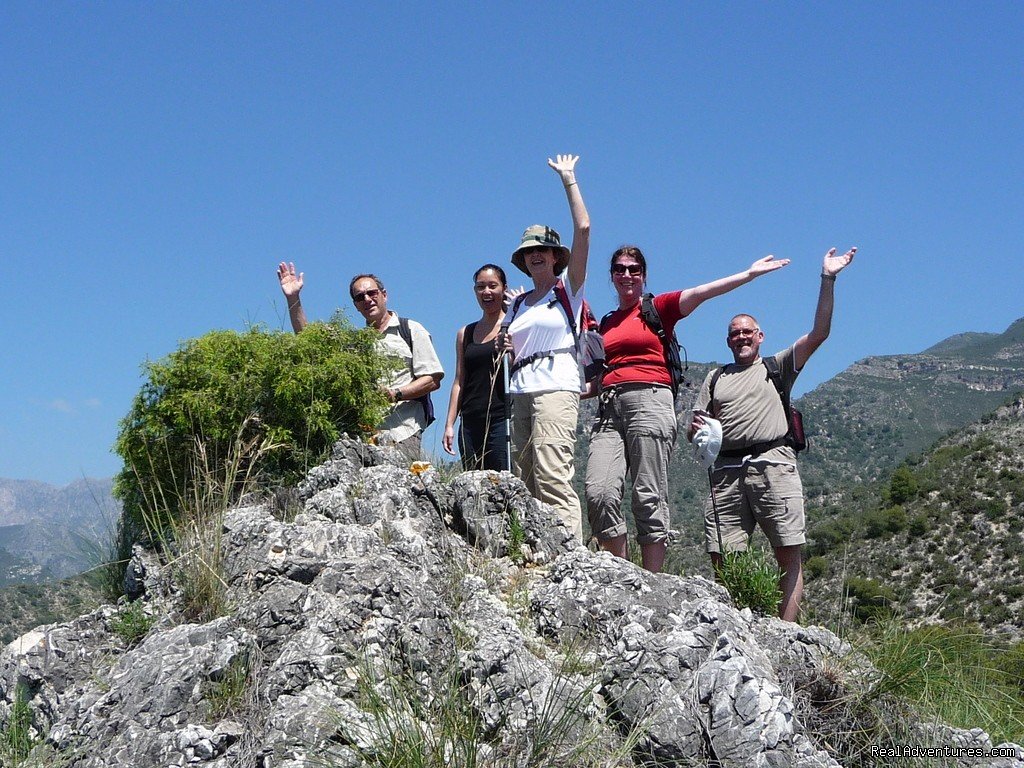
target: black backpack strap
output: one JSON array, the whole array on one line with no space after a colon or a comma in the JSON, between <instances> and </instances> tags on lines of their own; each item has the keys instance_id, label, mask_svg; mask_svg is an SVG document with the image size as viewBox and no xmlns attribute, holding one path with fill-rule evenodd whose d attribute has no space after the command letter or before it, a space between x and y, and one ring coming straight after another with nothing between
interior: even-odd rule
<instances>
[{"instance_id":1,"label":"black backpack strap","mask_svg":"<svg viewBox=\"0 0 1024 768\"><path fill-rule=\"evenodd\" d=\"M715 416L716 412L714 406L714 394L716 385L718 380L724 371L725 366L719 366L713 373L710 381L709 388L708 412Z\"/></svg>"},{"instance_id":2,"label":"black backpack strap","mask_svg":"<svg viewBox=\"0 0 1024 768\"><path fill-rule=\"evenodd\" d=\"M778 393L783 405L785 414L787 421L787 425L791 420L791 410L789 394L785 389L782 380L782 375L778 364L778 360L773 356L762 358L763 364L767 370L768 376Z\"/></svg>"},{"instance_id":3,"label":"black backpack strap","mask_svg":"<svg viewBox=\"0 0 1024 768\"><path fill-rule=\"evenodd\" d=\"M654 297L652 293L645 293L642 295L641 308L641 315L643 320L653 332L657 335L664 345L667 341L664 327L653 301Z\"/></svg>"},{"instance_id":4,"label":"black backpack strap","mask_svg":"<svg viewBox=\"0 0 1024 768\"><path fill-rule=\"evenodd\" d=\"M408 318L403 317L399 317L399 334L400 336L409 348L411 353L413 353L413 344L411 331Z\"/></svg>"}]
</instances>

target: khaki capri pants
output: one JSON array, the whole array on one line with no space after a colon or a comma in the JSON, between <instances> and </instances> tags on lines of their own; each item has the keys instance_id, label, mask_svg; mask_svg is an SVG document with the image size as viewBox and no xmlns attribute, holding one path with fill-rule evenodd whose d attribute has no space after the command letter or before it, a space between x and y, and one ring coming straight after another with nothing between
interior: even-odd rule
<instances>
[{"instance_id":1,"label":"khaki capri pants","mask_svg":"<svg viewBox=\"0 0 1024 768\"><path fill-rule=\"evenodd\" d=\"M627 470L632 481L632 508L637 530L637 540L641 545L668 542L670 519L668 501L668 467L674 449L678 428L671 389L658 385L637 383L617 385L602 392L598 418L592 429L585 486L589 523L598 540L612 539L627 534L625 516L621 509Z\"/></svg>"}]
</instances>

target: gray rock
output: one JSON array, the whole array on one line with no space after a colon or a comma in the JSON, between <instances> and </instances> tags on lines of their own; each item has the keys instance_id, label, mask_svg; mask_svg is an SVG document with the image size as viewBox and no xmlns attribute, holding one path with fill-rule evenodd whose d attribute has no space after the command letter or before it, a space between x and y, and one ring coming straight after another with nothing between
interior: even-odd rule
<instances>
[{"instance_id":1,"label":"gray rock","mask_svg":"<svg viewBox=\"0 0 1024 768\"><path fill-rule=\"evenodd\" d=\"M578 547L561 521L508 473L468 472L445 484L434 471L416 477L397 451L342 440L326 464L312 470L297 489L280 489L264 502L252 495L225 515L219 531L228 614L204 624L188 623L175 606L187 586L153 554L137 547L132 562L130 586L162 620L132 649L111 631L113 606L27 634L0 653L0 728L9 716L18 690L29 704L33 730L64 767L106 766L362 766L401 735L453 760L457 749L478 765L511 768L539 765L696 765L834 768L829 736L845 725L833 704L852 690L868 690L876 675L868 663L826 630L757 617L733 608L724 589L708 580L649 574L628 562ZM988 734L918 724L920 737L934 743L992 747ZM1024 767L1018 747L1015 756L974 763L995 768Z\"/></svg>"}]
</instances>

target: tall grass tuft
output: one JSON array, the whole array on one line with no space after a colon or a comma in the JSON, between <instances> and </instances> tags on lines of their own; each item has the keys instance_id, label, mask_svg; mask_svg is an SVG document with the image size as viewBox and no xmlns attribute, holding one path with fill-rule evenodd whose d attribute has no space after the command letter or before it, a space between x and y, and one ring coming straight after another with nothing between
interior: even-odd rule
<instances>
[{"instance_id":1,"label":"tall grass tuft","mask_svg":"<svg viewBox=\"0 0 1024 768\"><path fill-rule=\"evenodd\" d=\"M166 486L151 479L144 486L148 491L141 504L142 518L148 537L157 544L165 558L179 592L179 610L186 621L204 622L228 613L227 584L224 577L222 537L224 515L234 502L259 485L258 469L263 457L280 447L251 428L249 417L239 426L234 440L223 453L219 464L208 453L206 443L194 438L187 483L173 482ZM147 469L135 467L135 472L141 475Z\"/></svg>"},{"instance_id":2,"label":"tall grass tuft","mask_svg":"<svg viewBox=\"0 0 1024 768\"><path fill-rule=\"evenodd\" d=\"M717 578L728 591L734 603L740 608L748 608L763 615L777 615L782 596L779 586L780 572L773 558L760 548L751 547L743 551L726 552L723 556L721 562L715 569Z\"/></svg>"},{"instance_id":3,"label":"tall grass tuft","mask_svg":"<svg viewBox=\"0 0 1024 768\"><path fill-rule=\"evenodd\" d=\"M15 687L14 695L6 725L0 732L0 766L17 766L24 763L33 747L41 740L33 734L32 719L32 713L27 700L27 694L24 686L20 684Z\"/></svg>"}]
</instances>

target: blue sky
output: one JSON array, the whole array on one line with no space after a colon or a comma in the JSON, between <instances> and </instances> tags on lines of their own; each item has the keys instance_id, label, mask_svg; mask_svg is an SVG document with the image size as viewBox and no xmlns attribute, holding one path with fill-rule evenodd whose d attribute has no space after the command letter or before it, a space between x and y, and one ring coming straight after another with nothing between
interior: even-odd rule
<instances>
[{"instance_id":1,"label":"blue sky","mask_svg":"<svg viewBox=\"0 0 1024 768\"><path fill-rule=\"evenodd\" d=\"M559 152L579 153L578 177L593 220L589 297L599 315L614 304L605 264L615 246L635 241L648 256L653 291L682 288L737 271L768 252L792 259L790 267L703 306L678 327L692 360L723 359L725 323L738 310L759 316L772 350L785 346L811 326L820 257L829 245L861 247L856 262L839 278L833 335L801 375L797 391L805 391L867 355L915 352L962 330L1001 331L1024 313L1019 277L1024 216L1024 57L1021 53L1024 6L1018 3L777 3L599 4L45 3L15 1L0 9L0 253L7 268L0 361L0 476L60 482L117 472L119 461L109 450L140 380L140 365L211 329L288 325L274 270L280 259L294 261L306 275L305 305L311 317L326 318L339 305L358 320L345 291L352 274L373 270L387 283L391 307L426 324L449 371L454 369L454 333L478 315L470 275L484 261L505 264L523 229L534 222L571 230L562 189L545 159ZM441 450L436 427L426 434L428 449ZM450 376L437 400L443 410Z\"/></svg>"}]
</instances>

